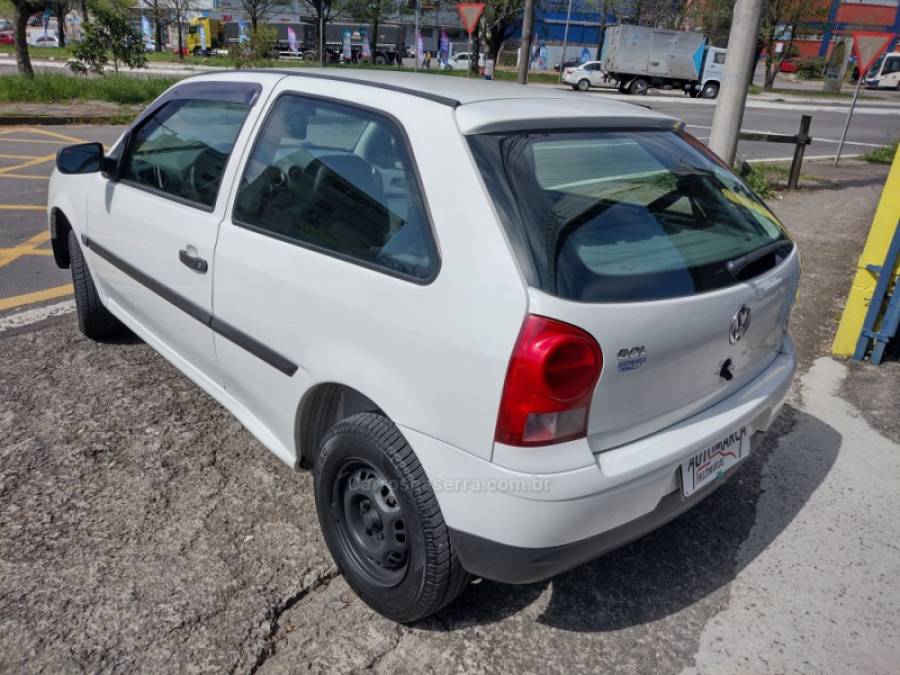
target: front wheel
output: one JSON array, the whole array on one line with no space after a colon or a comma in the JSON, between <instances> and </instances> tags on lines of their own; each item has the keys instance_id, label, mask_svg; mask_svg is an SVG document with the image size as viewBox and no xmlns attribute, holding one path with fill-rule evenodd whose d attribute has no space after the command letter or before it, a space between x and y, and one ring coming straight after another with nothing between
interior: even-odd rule
<instances>
[{"instance_id":1,"label":"front wheel","mask_svg":"<svg viewBox=\"0 0 900 675\"><path fill-rule=\"evenodd\" d=\"M80 330L87 337L94 340L99 340L115 334L120 331L123 327L119 320L106 309L101 302L89 269L84 258L75 231L69 230L68 241L71 273L73 282L76 305L76 312Z\"/></svg>"},{"instance_id":2,"label":"front wheel","mask_svg":"<svg viewBox=\"0 0 900 675\"><path fill-rule=\"evenodd\" d=\"M641 78L637 78L631 82L628 88L629 93L633 95L645 95L649 87L648 82Z\"/></svg>"},{"instance_id":3,"label":"front wheel","mask_svg":"<svg viewBox=\"0 0 900 675\"><path fill-rule=\"evenodd\" d=\"M701 94L702 98L709 99L715 99L719 92L719 85L716 83L708 83L704 85Z\"/></svg>"},{"instance_id":4,"label":"front wheel","mask_svg":"<svg viewBox=\"0 0 900 675\"><path fill-rule=\"evenodd\" d=\"M460 594L469 580L453 550L450 536L431 486L415 454L394 424L380 414L362 413L341 421L326 434L316 461L314 481L317 513L326 542L333 557L348 583L366 604L387 618L400 622L410 622L429 616L448 604Z\"/></svg>"},{"instance_id":5,"label":"front wheel","mask_svg":"<svg viewBox=\"0 0 900 675\"><path fill-rule=\"evenodd\" d=\"M579 80L576 86L579 91L583 92L588 90L590 85L589 80L583 78L583 79Z\"/></svg>"}]
</instances>

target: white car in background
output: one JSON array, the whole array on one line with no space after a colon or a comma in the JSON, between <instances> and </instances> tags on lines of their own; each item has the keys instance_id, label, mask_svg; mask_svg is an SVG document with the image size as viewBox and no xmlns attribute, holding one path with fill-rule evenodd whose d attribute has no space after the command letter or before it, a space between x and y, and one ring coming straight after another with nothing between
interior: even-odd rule
<instances>
[{"instance_id":1,"label":"white car in background","mask_svg":"<svg viewBox=\"0 0 900 675\"><path fill-rule=\"evenodd\" d=\"M54 260L72 271L80 330L100 340L127 326L226 408L289 467L311 469L318 517L328 547L350 586L376 611L403 623L434 613L460 595L471 575L513 584L549 578L643 535L695 505L741 467L778 414L793 379L796 358L787 326L800 278L797 248L766 204L673 118L625 103L553 89L401 73L303 69L208 74L181 80L148 107L107 154L98 142L61 148L49 185L48 214ZM288 503L280 517L300 518Z\"/></svg>"},{"instance_id":2,"label":"white car in background","mask_svg":"<svg viewBox=\"0 0 900 675\"><path fill-rule=\"evenodd\" d=\"M33 34L30 38L29 44L34 47L51 48L59 48L59 41L56 35Z\"/></svg>"},{"instance_id":3,"label":"white car in background","mask_svg":"<svg viewBox=\"0 0 900 675\"><path fill-rule=\"evenodd\" d=\"M895 89L900 90L900 52L892 52L881 56L870 68L865 77L865 84L867 88L874 89Z\"/></svg>"},{"instance_id":4,"label":"white car in background","mask_svg":"<svg viewBox=\"0 0 900 675\"><path fill-rule=\"evenodd\" d=\"M448 70L466 70L469 66L470 60L470 54L467 52L462 52L452 55L444 66ZM484 65L484 54L479 54L478 68L482 68Z\"/></svg>"},{"instance_id":5,"label":"white car in background","mask_svg":"<svg viewBox=\"0 0 900 675\"><path fill-rule=\"evenodd\" d=\"M588 61L576 67L566 67L563 72L563 81L579 91L586 91L592 86L600 86L604 80L604 73L601 68L601 63L598 61Z\"/></svg>"}]
</instances>

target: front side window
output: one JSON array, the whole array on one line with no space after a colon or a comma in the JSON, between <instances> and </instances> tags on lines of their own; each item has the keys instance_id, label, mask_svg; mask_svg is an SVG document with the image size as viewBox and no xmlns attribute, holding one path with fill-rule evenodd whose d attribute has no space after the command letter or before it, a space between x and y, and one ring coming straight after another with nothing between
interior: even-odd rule
<instances>
[{"instance_id":1,"label":"front side window","mask_svg":"<svg viewBox=\"0 0 900 675\"><path fill-rule=\"evenodd\" d=\"M726 60L726 52L715 52L713 59L713 63L718 64L724 64Z\"/></svg>"},{"instance_id":2,"label":"front side window","mask_svg":"<svg viewBox=\"0 0 900 675\"><path fill-rule=\"evenodd\" d=\"M295 95L284 95L276 101L259 135L238 190L234 208L235 223L292 243L313 247L321 251L422 280L432 277L436 268L437 256L413 163L400 129L394 121L367 110Z\"/></svg>"},{"instance_id":3,"label":"front side window","mask_svg":"<svg viewBox=\"0 0 900 675\"><path fill-rule=\"evenodd\" d=\"M228 160L238 134L249 110L249 105L236 102L196 99L178 99L170 102L153 115L135 132L123 176L125 180L204 207L213 208Z\"/></svg>"},{"instance_id":4,"label":"front side window","mask_svg":"<svg viewBox=\"0 0 900 675\"><path fill-rule=\"evenodd\" d=\"M770 268L793 247L775 216L735 175L706 154L695 139L675 132L650 130L530 134L475 137L474 144L482 171L491 172L499 163L520 216L515 223L505 223L508 228L523 228L531 265L542 289L565 298L589 302L627 302L686 296L732 285ZM728 263L758 250L766 250L777 241L785 244L738 273ZM493 147L494 159L485 154Z\"/></svg>"}]
</instances>

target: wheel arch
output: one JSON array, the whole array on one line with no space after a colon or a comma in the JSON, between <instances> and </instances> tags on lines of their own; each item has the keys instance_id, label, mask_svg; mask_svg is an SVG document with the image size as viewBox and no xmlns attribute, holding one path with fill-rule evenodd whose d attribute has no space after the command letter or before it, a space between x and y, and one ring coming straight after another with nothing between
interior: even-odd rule
<instances>
[{"instance_id":1,"label":"wheel arch","mask_svg":"<svg viewBox=\"0 0 900 675\"><path fill-rule=\"evenodd\" d=\"M321 382L310 388L304 395L298 407L295 420L295 432L297 451L297 465L301 468L310 469L314 466L320 442L329 429L342 420L359 413L370 412L387 416L379 405L363 393L351 386L337 382Z\"/></svg>"},{"instance_id":2,"label":"wheel arch","mask_svg":"<svg viewBox=\"0 0 900 675\"><path fill-rule=\"evenodd\" d=\"M59 268L64 269L69 268L71 263L68 245L68 234L73 229L69 219L61 208L57 206L51 209L50 216L50 226L51 246L55 262Z\"/></svg>"}]
</instances>

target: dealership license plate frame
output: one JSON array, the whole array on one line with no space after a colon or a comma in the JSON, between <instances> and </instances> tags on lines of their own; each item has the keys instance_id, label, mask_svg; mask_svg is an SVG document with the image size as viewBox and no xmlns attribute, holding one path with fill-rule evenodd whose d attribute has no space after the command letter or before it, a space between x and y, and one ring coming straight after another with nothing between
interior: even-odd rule
<instances>
[{"instance_id":1,"label":"dealership license plate frame","mask_svg":"<svg viewBox=\"0 0 900 675\"><path fill-rule=\"evenodd\" d=\"M701 448L682 463L680 468L681 478L682 496L686 498L691 496L705 487L716 482L730 469L740 462L749 454L750 446L747 426L745 425L721 438L712 444Z\"/></svg>"}]
</instances>

